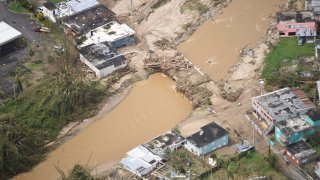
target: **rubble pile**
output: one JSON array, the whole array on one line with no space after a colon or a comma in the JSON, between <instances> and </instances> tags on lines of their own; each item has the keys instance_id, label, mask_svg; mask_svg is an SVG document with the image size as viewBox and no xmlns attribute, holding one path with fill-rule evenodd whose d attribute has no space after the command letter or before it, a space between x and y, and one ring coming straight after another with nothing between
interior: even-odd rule
<instances>
[{"instance_id":1,"label":"rubble pile","mask_svg":"<svg viewBox=\"0 0 320 180\"><path fill-rule=\"evenodd\" d=\"M188 99L192 101L192 105L194 109L205 106L211 105L210 97L214 94L203 85L210 81L208 78L204 78L200 81L195 84L196 83L193 83L186 78L180 78L178 79L176 87L177 91L183 93Z\"/></svg>"},{"instance_id":2,"label":"rubble pile","mask_svg":"<svg viewBox=\"0 0 320 180\"><path fill-rule=\"evenodd\" d=\"M172 58L168 58L158 57L153 51L149 51L146 56L145 63L145 69L150 70L157 72L165 72L172 69L180 71L185 71L192 67L192 63L191 65L188 61L187 62L183 56L176 56Z\"/></svg>"}]
</instances>

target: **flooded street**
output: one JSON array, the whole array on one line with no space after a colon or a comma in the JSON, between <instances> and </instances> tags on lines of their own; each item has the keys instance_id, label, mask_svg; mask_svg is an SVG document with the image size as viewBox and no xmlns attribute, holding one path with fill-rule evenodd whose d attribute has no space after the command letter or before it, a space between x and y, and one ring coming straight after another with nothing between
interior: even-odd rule
<instances>
[{"instance_id":1,"label":"flooded street","mask_svg":"<svg viewBox=\"0 0 320 180\"><path fill-rule=\"evenodd\" d=\"M184 54L184 56L215 80L220 80L226 75L229 69L239 61L239 53L241 49L247 46L252 47L256 45L257 40L262 37L266 30L270 21L270 16L275 14L275 12L279 10L279 5L283 4L286 0L233 0L229 5L229 6L223 9L223 13L217 17L214 21L210 20L207 21L199 27L197 31L186 41L179 45L178 49Z\"/></svg>"},{"instance_id":2,"label":"flooded street","mask_svg":"<svg viewBox=\"0 0 320 180\"><path fill-rule=\"evenodd\" d=\"M62 170L67 171L76 163L80 162L84 164L89 160L90 168L103 163L110 163L119 160L126 155L124 154L134 147L149 140L158 135L174 127L180 122L187 117L192 110L191 105L188 100L174 90L175 83L167 77L161 74L154 74L144 81L138 82L126 98L114 109L101 118L98 119L83 130L77 135L57 149L49 154L46 160L35 167L31 172L20 175L16 179L34 180L39 179L43 180L48 179L55 179L58 175L54 165L58 165Z\"/></svg>"}]
</instances>

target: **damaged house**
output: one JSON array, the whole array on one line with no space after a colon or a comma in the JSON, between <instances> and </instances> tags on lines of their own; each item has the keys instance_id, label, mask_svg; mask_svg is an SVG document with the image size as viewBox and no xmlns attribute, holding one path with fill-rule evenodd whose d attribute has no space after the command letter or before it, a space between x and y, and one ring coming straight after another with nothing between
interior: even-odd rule
<instances>
[{"instance_id":1,"label":"damaged house","mask_svg":"<svg viewBox=\"0 0 320 180\"><path fill-rule=\"evenodd\" d=\"M128 152L126 157L121 160L120 163L124 168L138 176L141 177L149 173L156 168L158 164L162 162L162 158L159 156L155 155L148 150L148 149L141 145L139 145L139 146L135 148Z\"/></svg>"},{"instance_id":2,"label":"damaged house","mask_svg":"<svg viewBox=\"0 0 320 180\"><path fill-rule=\"evenodd\" d=\"M170 150L171 151L175 150L181 147L182 147L185 142L185 138L183 137L178 133L172 130L169 131L163 134L144 144L143 145L147 148L153 153L163 158L164 158L166 151Z\"/></svg>"},{"instance_id":3,"label":"damaged house","mask_svg":"<svg viewBox=\"0 0 320 180\"><path fill-rule=\"evenodd\" d=\"M316 152L309 144L304 141L299 141L297 142L296 142L287 146L286 149L285 154L291 162L297 166L305 165L306 164L315 161L317 158L317 154Z\"/></svg>"},{"instance_id":4,"label":"damaged house","mask_svg":"<svg viewBox=\"0 0 320 180\"><path fill-rule=\"evenodd\" d=\"M264 134L269 134L274 128L275 123L297 117L297 116L306 114L309 110L315 108L314 104L310 101L300 89L283 88L283 89L278 90L262 95L254 97L252 99L253 115L257 117L260 121L259 122L259 127Z\"/></svg>"},{"instance_id":5,"label":"damaged house","mask_svg":"<svg viewBox=\"0 0 320 180\"><path fill-rule=\"evenodd\" d=\"M83 48L79 50L80 54L80 60L84 63L91 69L93 70L98 78L102 78L110 74L114 71L127 66L127 61L123 55L122 54L118 54L115 49L110 47L110 46L103 44L94 44Z\"/></svg>"},{"instance_id":6,"label":"damaged house","mask_svg":"<svg viewBox=\"0 0 320 180\"><path fill-rule=\"evenodd\" d=\"M300 38L305 38L307 42L314 42L317 34L317 24L315 21L314 13L309 11L297 11L295 12L277 12L276 16L277 22L277 28L278 32L281 37L296 36Z\"/></svg>"},{"instance_id":7,"label":"damaged house","mask_svg":"<svg viewBox=\"0 0 320 180\"><path fill-rule=\"evenodd\" d=\"M134 38L135 31L125 24L119 24L119 23L115 21L111 21L111 22L92 30L85 35L79 38L81 39L79 47L81 48L84 47L94 44L102 43L107 44L114 48L118 48L124 46L129 46L135 44L135 36Z\"/></svg>"},{"instance_id":8,"label":"damaged house","mask_svg":"<svg viewBox=\"0 0 320 180\"><path fill-rule=\"evenodd\" d=\"M105 24L114 20L114 12L113 12L109 9L103 5L99 5L81 12L70 16L63 19L62 23L66 32L70 32L75 35L79 35L87 33L91 30L101 26Z\"/></svg>"}]
</instances>

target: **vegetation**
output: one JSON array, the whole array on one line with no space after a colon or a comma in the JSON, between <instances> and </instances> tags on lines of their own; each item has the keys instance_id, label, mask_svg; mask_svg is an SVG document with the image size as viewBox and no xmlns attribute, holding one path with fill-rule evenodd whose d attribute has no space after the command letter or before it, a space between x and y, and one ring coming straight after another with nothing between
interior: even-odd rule
<instances>
[{"instance_id":1,"label":"vegetation","mask_svg":"<svg viewBox=\"0 0 320 180\"><path fill-rule=\"evenodd\" d=\"M92 180L96 179L94 177L90 175L90 172L87 166L88 165L84 166L80 164L76 164L71 170L69 173L68 177L66 177L64 173L59 169L57 169L59 172L63 180Z\"/></svg>"},{"instance_id":2,"label":"vegetation","mask_svg":"<svg viewBox=\"0 0 320 180\"><path fill-rule=\"evenodd\" d=\"M182 5L180 8L180 12L183 13L187 10L199 12L197 13L202 14L208 11L209 9L209 7L198 0L186 0Z\"/></svg>"},{"instance_id":3,"label":"vegetation","mask_svg":"<svg viewBox=\"0 0 320 180\"><path fill-rule=\"evenodd\" d=\"M254 151L249 151L249 152L241 154L236 157L230 158L217 158L220 169L213 173L208 179L235 179L233 178L240 179L248 179L248 177L262 176L266 176L271 179L287 179L283 175L276 170L276 162L277 160L275 155L271 154L265 157L262 156L258 153Z\"/></svg>"},{"instance_id":4,"label":"vegetation","mask_svg":"<svg viewBox=\"0 0 320 180\"><path fill-rule=\"evenodd\" d=\"M0 107L0 179L7 179L20 172L27 170L40 161L46 151L43 147L47 143L55 139L61 128L69 122L86 118L92 115L97 104L101 101L104 94L104 90L99 84L99 82L93 82L86 79L78 69L76 64L73 64L67 50L65 53L61 54L57 60L60 65L59 70L56 74L49 75L44 78L36 85L22 89L21 83L17 75L17 81L18 89L22 92L16 97L12 97L4 100Z\"/></svg>"},{"instance_id":5,"label":"vegetation","mask_svg":"<svg viewBox=\"0 0 320 180\"><path fill-rule=\"evenodd\" d=\"M29 10L27 8L23 7L21 3L18 1L14 2L10 2L8 6L8 9L12 12L26 14L30 13L29 12Z\"/></svg>"},{"instance_id":6,"label":"vegetation","mask_svg":"<svg viewBox=\"0 0 320 180\"><path fill-rule=\"evenodd\" d=\"M154 4L153 4L151 8L156 9L162 6L171 1L172 0L159 0Z\"/></svg>"},{"instance_id":7,"label":"vegetation","mask_svg":"<svg viewBox=\"0 0 320 180\"><path fill-rule=\"evenodd\" d=\"M206 162L198 157L192 154L188 151L185 149L178 149L180 150L166 152L166 154L165 158L168 162L169 165L174 168L175 171L180 174L187 174L188 171L191 171L192 174L191 179L196 179L201 175L206 172L210 170L210 168Z\"/></svg>"},{"instance_id":8,"label":"vegetation","mask_svg":"<svg viewBox=\"0 0 320 180\"><path fill-rule=\"evenodd\" d=\"M289 62L300 57L309 57L314 55L314 44L306 44L302 46L298 46L297 43L295 36L291 38L282 38L276 46L271 49L270 53L266 56L265 63L262 73L262 78L266 79L270 78L273 74L275 72L281 67L285 60Z\"/></svg>"},{"instance_id":9,"label":"vegetation","mask_svg":"<svg viewBox=\"0 0 320 180\"><path fill-rule=\"evenodd\" d=\"M48 2L51 2L55 4L61 2L65 0L48 0Z\"/></svg>"},{"instance_id":10,"label":"vegetation","mask_svg":"<svg viewBox=\"0 0 320 180\"><path fill-rule=\"evenodd\" d=\"M320 154L320 138L319 137L316 137L312 138L309 142L309 143L316 151L319 156Z\"/></svg>"}]
</instances>

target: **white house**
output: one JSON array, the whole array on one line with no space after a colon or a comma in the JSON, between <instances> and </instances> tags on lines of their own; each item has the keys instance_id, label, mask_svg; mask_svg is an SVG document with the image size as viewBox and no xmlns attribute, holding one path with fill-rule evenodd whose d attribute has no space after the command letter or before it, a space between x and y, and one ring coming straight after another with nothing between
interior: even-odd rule
<instances>
[{"instance_id":1,"label":"white house","mask_svg":"<svg viewBox=\"0 0 320 180\"><path fill-rule=\"evenodd\" d=\"M185 148L194 154L198 156L201 156L209 153L219 148L228 144L228 135L227 131L215 123L213 122L201 127L200 131L199 131L192 135L186 138Z\"/></svg>"},{"instance_id":2,"label":"white house","mask_svg":"<svg viewBox=\"0 0 320 180\"><path fill-rule=\"evenodd\" d=\"M107 43L113 47L114 48L118 48L124 46L132 45L136 43L134 37L135 31L125 24L119 24L119 23L115 21L111 21L111 22L92 30L85 35L86 36L81 37L86 39L79 45L80 48L85 47L92 44L103 43Z\"/></svg>"},{"instance_id":3,"label":"white house","mask_svg":"<svg viewBox=\"0 0 320 180\"><path fill-rule=\"evenodd\" d=\"M91 69L93 70L98 78L102 78L110 74L114 71L127 66L127 62L124 56L118 53L110 47L104 44L94 44L83 48L79 50L80 54L80 60L84 63Z\"/></svg>"},{"instance_id":4,"label":"white house","mask_svg":"<svg viewBox=\"0 0 320 180\"><path fill-rule=\"evenodd\" d=\"M51 2L46 2L43 4L44 5L38 8L43 14L43 15L51 21L54 22L56 22L56 13L57 9L56 5Z\"/></svg>"},{"instance_id":5,"label":"white house","mask_svg":"<svg viewBox=\"0 0 320 180\"><path fill-rule=\"evenodd\" d=\"M163 160L160 156L155 155L142 145L140 145L128 152L126 157L121 160L120 163L124 168L133 173L141 177L147 174L157 167L156 166Z\"/></svg>"}]
</instances>

